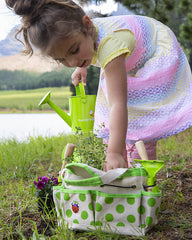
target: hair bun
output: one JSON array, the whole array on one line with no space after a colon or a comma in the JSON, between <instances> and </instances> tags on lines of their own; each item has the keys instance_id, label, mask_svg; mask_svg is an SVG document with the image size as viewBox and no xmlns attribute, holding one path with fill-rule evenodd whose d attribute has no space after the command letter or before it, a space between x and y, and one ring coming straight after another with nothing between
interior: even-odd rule
<instances>
[{"instance_id":1,"label":"hair bun","mask_svg":"<svg viewBox=\"0 0 192 240\"><path fill-rule=\"evenodd\" d=\"M45 5L46 0L5 0L8 7L13 9L16 14L22 16L31 15L37 11L44 3Z\"/></svg>"}]
</instances>

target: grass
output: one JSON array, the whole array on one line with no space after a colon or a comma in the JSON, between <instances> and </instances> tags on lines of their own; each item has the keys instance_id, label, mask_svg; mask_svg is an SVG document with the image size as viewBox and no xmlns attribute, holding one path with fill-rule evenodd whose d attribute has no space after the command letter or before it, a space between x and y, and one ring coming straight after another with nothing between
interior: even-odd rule
<instances>
[{"instance_id":1,"label":"grass","mask_svg":"<svg viewBox=\"0 0 192 240\"><path fill-rule=\"evenodd\" d=\"M8 108L8 112L15 112L20 111L20 112L45 110L51 110L51 109L48 104L45 104L40 107L40 109L38 105L41 100L48 91L51 91L51 100L61 108L64 109L68 110L69 108L68 104L69 104L68 98L72 95L71 94L69 87L62 87L58 88L45 88L32 90L18 91L1 91L0 94L0 112L6 113L5 112Z\"/></svg>"},{"instance_id":2,"label":"grass","mask_svg":"<svg viewBox=\"0 0 192 240\"><path fill-rule=\"evenodd\" d=\"M39 240L50 239L54 240L73 239L85 240L96 239L102 240L135 239L151 240L156 239L188 239L184 237L192 228L191 220L192 216L191 212L187 210L187 205L191 202L189 193L192 188L189 180L192 172L192 150L191 146L192 138L192 128L175 136L159 141L158 146L157 159L165 161L165 166L158 176L159 186L163 193L161 207L160 220L159 224L144 237L130 237L112 234L103 232L99 229L89 232L81 232L77 233L69 230L67 226L57 226L57 221L55 213L52 214L40 215L37 210L36 198L31 193L31 186L36 176L57 176L62 164L61 158L61 154L65 145L70 142L77 144L79 141L79 137L75 135L60 135L56 137L39 137L35 138L31 137L25 142L19 142L14 139L6 140L0 142L0 233L0 239L24 239ZM89 143L84 152L89 152L93 151L93 146ZM186 180L190 183L183 188L182 182L187 183ZM97 144L96 150L100 155L101 153ZM189 192L185 192L188 188Z\"/></svg>"}]
</instances>

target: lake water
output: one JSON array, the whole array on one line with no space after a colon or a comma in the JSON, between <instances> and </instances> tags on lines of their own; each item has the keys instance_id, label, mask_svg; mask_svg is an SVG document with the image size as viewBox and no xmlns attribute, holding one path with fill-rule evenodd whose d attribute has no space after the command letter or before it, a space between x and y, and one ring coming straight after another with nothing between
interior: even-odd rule
<instances>
[{"instance_id":1,"label":"lake water","mask_svg":"<svg viewBox=\"0 0 192 240\"><path fill-rule=\"evenodd\" d=\"M39 136L47 137L51 136L55 136L59 134L66 134L71 133L71 129L64 121L60 116L55 113L36 113L38 114L33 113L29 114L27 113L25 114L0 114L0 140L5 139L12 139L14 138L20 141L25 141L30 136L36 137Z\"/></svg>"}]
</instances>

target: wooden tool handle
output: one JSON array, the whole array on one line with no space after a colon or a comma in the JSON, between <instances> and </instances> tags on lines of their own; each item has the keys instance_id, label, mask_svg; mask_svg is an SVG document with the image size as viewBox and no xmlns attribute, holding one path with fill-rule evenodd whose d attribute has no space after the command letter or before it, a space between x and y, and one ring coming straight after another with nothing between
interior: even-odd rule
<instances>
[{"instance_id":1,"label":"wooden tool handle","mask_svg":"<svg viewBox=\"0 0 192 240\"><path fill-rule=\"evenodd\" d=\"M75 145L71 143L68 143L66 147L66 149L64 155L64 159L66 159L68 157L72 156L74 151Z\"/></svg>"},{"instance_id":2,"label":"wooden tool handle","mask_svg":"<svg viewBox=\"0 0 192 240\"><path fill-rule=\"evenodd\" d=\"M72 156L74 151L75 145L71 143L68 143L65 150L63 163L61 169L60 174L61 172L65 167L65 166L67 163L67 157L68 157Z\"/></svg>"},{"instance_id":3,"label":"wooden tool handle","mask_svg":"<svg viewBox=\"0 0 192 240\"><path fill-rule=\"evenodd\" d=\"M142 140L137 142L136 141L135 145L138 152L142 160L148 160L148 155L143 141Z\"/></svg>"}]
</instances>

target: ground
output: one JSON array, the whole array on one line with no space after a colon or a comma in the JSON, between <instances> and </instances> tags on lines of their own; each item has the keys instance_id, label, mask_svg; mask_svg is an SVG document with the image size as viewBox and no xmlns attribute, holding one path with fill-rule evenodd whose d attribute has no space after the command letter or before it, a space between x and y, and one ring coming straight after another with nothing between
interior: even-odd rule
<instances>
[{"instance_id":1,"label":"ground","mask_svg":"<svg viewBox=\"0 0 192 240\"><path fill-rule=\"evenodd\" d=\"M188 165L184 170L180 170L175 166L166 171L157 175L158 182L162 191L162 195L161 210L159 216L159 223L153 229L149 231L143 239L152 240L163 240L161 239L170 240L185 240L192 239L192 175L192 166ZM25 231L22 232L26 239L32 238L34 226L32 225L29 226L29 220L36 222L37 230L39 234L44 234L44 236L51 236L52 232L51 230L54 226L55 222L48 220L43 219L38 211L36 214L32 213L26 211L22 213L22 223L23 227L25 224ZM17 232L14 233L14 228L18 228L18 225L21 221L18 221L19 215L20 213L16 212L7 219L7 224L14 223L14 219L17 219L13 225L13 233L12 238L3 238L4 240L11 239L20 239ZM87 237L86 239L93 240L99 239L93 236L91 237ZM121 238L124 239L138 239L131 237ZM80 238L78 234L76 239L84 239L86 238ZM86 237L86 232L84 236Z\"/></svg>"}]
</instances>

